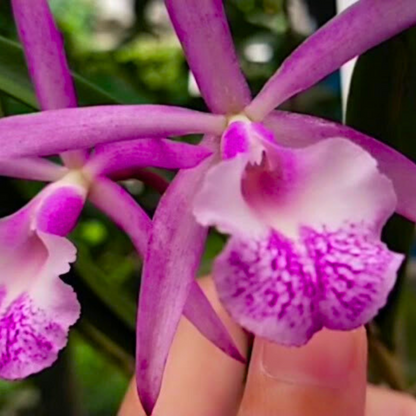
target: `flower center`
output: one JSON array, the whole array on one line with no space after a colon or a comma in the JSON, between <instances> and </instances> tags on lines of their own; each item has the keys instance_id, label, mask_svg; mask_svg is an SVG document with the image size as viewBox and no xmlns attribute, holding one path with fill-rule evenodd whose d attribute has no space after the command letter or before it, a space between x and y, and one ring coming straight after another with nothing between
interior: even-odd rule
<instances>
[{"instance_id":1,"label":"flower center","mask_svg":"<svg viewBox=\"0 0 416 416\"><path fill-rule=\"evenodd\" d=\"M92 185L94 178L87 169L80 168L82 169L73 169L68 172L63 178L55 183L62 185L69 185L78 187L88 191Z\"/></svg>"},{"instance_id":2,"label":"flower center","mask_svg":"<svg viewBox=\"0 0 416 416\"><path fill-rule=\"evenodd\" d=\"M256 165L258 165L262 163L266 149L265 145L268 143L274 143L274 138L273 133L268 130L260 123L251 122L248 118L242 115L238 115L229 119L229 124L222 137L221 142L221 152L223 159L231 159L243 153L247 158L247 162Z\"/></svg>"}]
</instances>

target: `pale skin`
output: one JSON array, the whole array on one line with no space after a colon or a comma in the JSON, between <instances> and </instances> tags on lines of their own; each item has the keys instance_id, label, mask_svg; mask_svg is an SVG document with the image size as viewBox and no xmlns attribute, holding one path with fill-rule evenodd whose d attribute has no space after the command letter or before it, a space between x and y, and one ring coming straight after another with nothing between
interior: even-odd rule
<instances>
[{"instance_id":1,"label":"pale skin","mask_svg":"<svg viewBox=\"0 0 416 416\"><path fill-rule=\"evenodd\" d=\"M416 416L416 401L409 396L373 386L367 386L367 343L364 328L349 332L340 332L325 330L318 333L307 346L300 348L285 348L276 346L259 339L255 339L248 369L243 365L229 358L203 338L187 320L183 319L171 351L160 399L152 416L383 416ZM229 317L218 300L213 283L209 278L201 280L202 287L242 351L248 354L249 338ZM117 416L144 416L133 381Z\"/></svg>"}]
</instances>

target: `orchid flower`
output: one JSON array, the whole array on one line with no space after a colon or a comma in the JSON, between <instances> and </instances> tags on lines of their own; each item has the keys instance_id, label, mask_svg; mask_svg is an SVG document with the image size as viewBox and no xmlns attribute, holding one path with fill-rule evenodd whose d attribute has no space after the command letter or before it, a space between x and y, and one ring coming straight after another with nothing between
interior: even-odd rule
<instances>
[{"instance_id":1,"label":"orchid flower","mask_svg":"<svg viewBox=\"0 0 416 416\"><path fill-rule=\"evenodd\" d=\"M194 280L203 250L208 225L231 236L227 246L215 262L214 275L220 297L234 319L255 334L286 345L301 345L323 326L347 330L367 322L385 302L403 256L392 252L380 241L380 232L387 218L395 211L414 221L416 217L416 193L407 178L416 175L416 167L410 160L376 140L344 126L307 116L275 111L275 107L313 85L354 57L416 23L416 7L413 0L361 0L315 33L290 55L253 101L240 69L221 0L165 0L170 16L202 94L212 114L164 106L127 106L56 110L33 115L10 117L0 121L0 158L40 156L104 145L113 142L134 140L137 145L150 137L159 140L172 136L200 133L206 134L202 144L213 153L200 164L178 174L162 198L155 214L147 245L138 315L137 350L137 387L143 406L150 415L158 397L168 353L180 319L194 286Z\"/></svg>"},{"instance_id":2,"label":"orchid flower","mask_svg":"<svg viewBox=\"0 0 416 416\"><path fill-rule=\"evenodd\" d=\"M80 309L76 296L71 287L60 280L59 276L68 272L70 265L76 258L76 248L66 237L75 226L85 203L88 198L130 235L138 252L144 255L152 222L147 215L124 189L105 177L116 176L120 172L139 167L151 166L170 169L194 167L211 154L205 147L172 142L165 139L157 140L146 139L100 147L93 153L78 149L61 155L66 166L61 166L39 157L17 158L0 161L0 175L52 182L46 187L26 206L15 214L0 220L0 378L15 380L22 378L39 371L52 364L56 360L59 350L65 346L69 329L79 317ZM36 0L29 5L25 0L13 0L12 4L31 74L42 109L76 106L75 94L61 41L46 1ZM183 314L208 338L227 353L237 359L242 359L231 338L200 289L195 283Z\"/></svg>"}]
</instances>

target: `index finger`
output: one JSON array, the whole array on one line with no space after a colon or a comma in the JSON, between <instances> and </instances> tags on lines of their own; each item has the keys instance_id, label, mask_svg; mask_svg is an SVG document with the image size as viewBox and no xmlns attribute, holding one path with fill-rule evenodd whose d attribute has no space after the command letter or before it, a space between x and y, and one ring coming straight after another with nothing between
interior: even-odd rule
<instances>
[{"instance_id":1,"label":"index finger","mask_svg":"<svg viewBox=\"0 0 416 416\"><path fill-rule=\"evenodd\" d=\"M238 416L267 416L271 415L282 416L363 416L365 407L367 356L366 334L364 328L355 331L345 332L323 330L316 334L308 344L299 348L278 346L259 339L255 341L248 377L241 410Z\"/></svg>"},{"instance_id":2,"label":"index finger","mask_svg":"<svg viewBox=\"0 0 416 416\"><path fill-rule=\"evenodd\" d=\"M243 392L246 370L245 366L229 357L219 350L208 341L186 320L182 319L170 354L160 397L154 412L154 416L176 415L187 416L229 416L236 415ZM204 277L201 283L202 288L225 325L230 332L241 352L248 352L248 339L243 330L236 325L226 313L219 301L212 280ZM134 379L122 405L118 416L145 416L137 395Z\"/></svg>"}]
</instances>

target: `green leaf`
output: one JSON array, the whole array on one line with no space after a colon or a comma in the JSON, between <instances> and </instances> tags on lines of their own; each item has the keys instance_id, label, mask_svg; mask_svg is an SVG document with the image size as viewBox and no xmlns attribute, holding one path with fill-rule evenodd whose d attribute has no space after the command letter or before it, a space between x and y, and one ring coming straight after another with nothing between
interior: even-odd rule
<instances>
[{"instance_id":1,"label":"green leaf","mask_svg":"<svg viewBox=\"0 0 416 416\"><path fill-rule=\"evenodd\" d=\"M38 106L33 87L29 77L22 48L19 44L0 36L0 90L10 96L34 109L38 109ZM78 75L73 73L76 88L80 106L89 105L114 104L119 102L105 91Z\"/></svg>"},{"instance_id":2,"label":"green leaf","mask_svg":"<svg viewBox=\"0 0 416 416\"><path fill-rule=\"evenodd\" d=\"M125 326L135 332L136 312L136 302L122 293L117 286L108 283L103 275L103 273L91 258L88 248L80 242L77 243L78 253L77 260L75 267L77 274L82 280L85 285L90 288L95 295L118 319L122 320Z\"/></svg>"},{"instance_id":3,"label":"green leaf","mask_svg":"<svg viewBox=\"0 0 416 416\"><path fill-rule=\"evenodd\" d=\"M359 60L354 73L348 105L347 118L347 124L393 147L413 160L416 160L416 56L416 29L411 29L370 51L362 56ZM397 318L406 267L402 267L398 281L390 297L387 305L377 318L381 339L389 349L394 350L396 342L397 328ZM414 224L398 216L394 216L387 225L383 234L383 238L392 250L408 254L413 238Z\"/></svg>"},{"instance_id":4,"label":"green leaf","mask_svg":"<svg viewBox=\"0 0 416 416\"><path fill-rule=\"evenodd\" d=\"M81 304L81 318L76 327L85 336L101 350L116 361L121 367L128 371L132 369L134 360L135 350L135 330L120 313L120 308L115 309L108 304L109 298L100 291L100 294L95 293L97 281L92 288L91 283L93 276L88 282L75 271L71 270L69 274L65 276L65 280L73 287ZM119 300L116 295L113 302L117 302Z\"/></svg>"}]
</instances>

